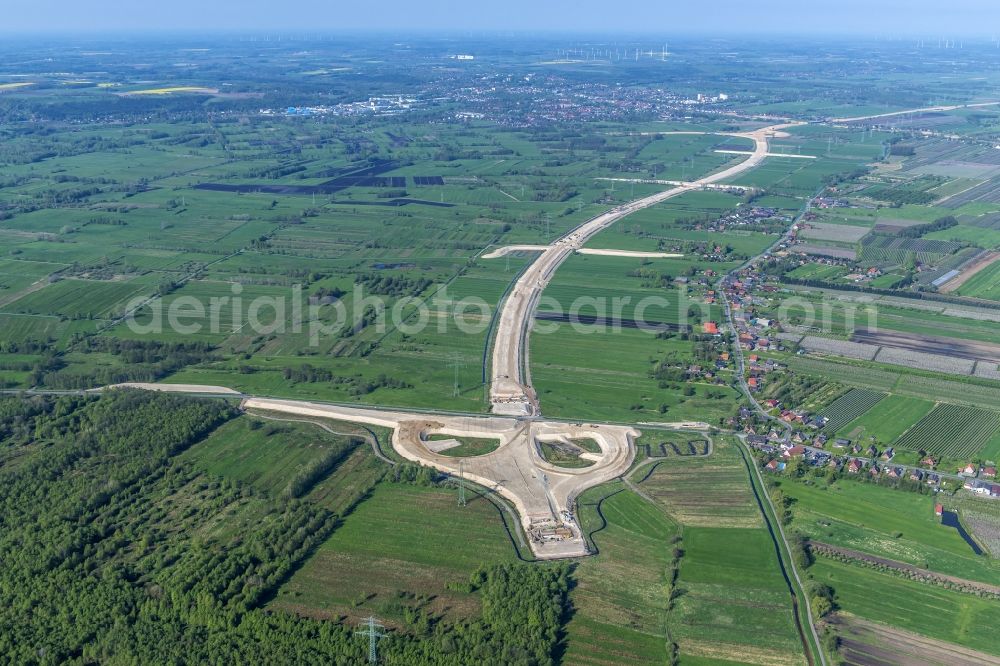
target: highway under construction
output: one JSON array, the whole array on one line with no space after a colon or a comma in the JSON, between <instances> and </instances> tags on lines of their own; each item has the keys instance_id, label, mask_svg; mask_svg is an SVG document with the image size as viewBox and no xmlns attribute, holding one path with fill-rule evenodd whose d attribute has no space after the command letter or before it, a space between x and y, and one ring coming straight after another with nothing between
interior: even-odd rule
<instances>
[{"instance_id":1,"label":"highway under construction","mask_svg":"<svg viewBox=\"0 0 1000 666\"><path fill-rule=\"evenodd\" d=\"M498 257L514 251L539 252L539 256L521 274L501 304L491 358L490 415L454 415L244 396L224 387L159 384L131 384L145 389L241 396L243 408L381 426L392 429L392 448L404 459L433 468L452 477L484 486L507 500L515 508L536 559L553 559L584 556L591 553L576 516L576 498L585 490L623 475L633 463L639 430L629 426L544 420L527 364L530 333L538 300L560 265L577 251L628 257L624 251L583 248L590 239L627 215L683 194L718 184L757 166L768 156L768 140L793 124L781 124L735 135L754 140L754 150L741 162L703 178L618 206L580 225L549 245L517 246L496 249L485 257ZM541 453L545 442L569 446L587 440L586 466L566 467L550 463ZM442 438L495 439L497 448L483 455L459 457L442 454ZM705 429L705 423L684 423L675 427Z\"/></svg>"}]
</instances>

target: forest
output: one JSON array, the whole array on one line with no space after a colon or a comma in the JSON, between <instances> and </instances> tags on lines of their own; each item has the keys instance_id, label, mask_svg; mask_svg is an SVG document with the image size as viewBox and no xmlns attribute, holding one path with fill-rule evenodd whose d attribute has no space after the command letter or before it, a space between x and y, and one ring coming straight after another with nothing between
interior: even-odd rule
<instances>
[{"instance_id":1,"label":"forest","mask_svg":"<svg viewBox=\"0 0 1000 666\"><path fill-rule=\"evenodd\" d=\"M123 389L94 397L0 397L0 593L6 601L0 608L0 651L11 664L239 663L364 664L368 643L355 634L356 627L265 610L263 605L318 544L336 529L342 517L295 497L336 463L327 459L295 480L295 487L271 496L246 484L207 475L180 455L239 412L225 403ZM568 607L569 570L566 566L495 564L478 570L466 584L482 598L482 616L465 618L457 627L427 616L403 629L390 629L379 648L385 664L551 664ZM387 475L385 482L429 482L429 475L408 469L398 481Z\"/></svg>"}]
</instances>

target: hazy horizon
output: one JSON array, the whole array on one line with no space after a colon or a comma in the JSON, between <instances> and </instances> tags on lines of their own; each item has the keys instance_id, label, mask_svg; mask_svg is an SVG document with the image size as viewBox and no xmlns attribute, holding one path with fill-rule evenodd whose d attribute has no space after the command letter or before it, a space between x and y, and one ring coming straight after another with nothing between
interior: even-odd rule
<instances>
[{"instance_id":1,"label":"hazy horizon","mask_svg":"<svg viewBox=\"0 0 1000 666\"><path fill-rule=\"evenodd\" d=\"M330 34L349 32L491 33L504 32L618 33L672 35L801 35L930 36L939 37L978 36L989 37L1000 33L1000 6L989 0L954 0L946 5L928 0L843 0L834 6L810 7L792 0L763 0L750 6L739 0L719 0L706 9L690 6L672 7L644 0L620 0L614 4L595 0L551 0L545 3L514 0L499 4L388 0L363 7L338 7L319 0L287 0L276 13L274 3L266 0L221 0L211 3L183 0L143 7L123 0L91 0L85 3L62 0L16 1L7 7L0 33L33 35L79 33L247 32L260 33L287 31Z\"/></svg>"}]
</instances>

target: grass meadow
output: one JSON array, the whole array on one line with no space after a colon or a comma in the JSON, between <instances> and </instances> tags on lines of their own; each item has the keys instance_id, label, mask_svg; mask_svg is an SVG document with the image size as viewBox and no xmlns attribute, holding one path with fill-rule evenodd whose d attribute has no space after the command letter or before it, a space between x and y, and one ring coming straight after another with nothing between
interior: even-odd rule
<instances>
[{"instance_id":1,"label":"grass meadow","mask_svg":"<svg viewBox=\"0 0 1000 666\"><path fill-rule=\"evenodd\" d=\"M819 541L903 562L946 574L1000 585L1000 562L975 555L955 529L941 525L939 518L934 515L934 503L940 501L948 505L948 500L844 479L830 485L823 483L810 484L789 480L781 481L781 491L792 500L793 529Z\"/></svg>"},{"instance_id":2,"label":"grass meadow","mask_svg":"<svg viewBox=\"0 0 1000 666\"><path fill-rule=\"evenodd\" d=\"M1000 655L1000 647L995 639L995 628L1000 619L1000 607L996 601L915 582L863 568L819 558L810 569L811 575L818 581L829 585L835 590L837 603L843 611L876 622L890 625L932 638L962 645L994 655Z\"/></svg>"}]
</instances>

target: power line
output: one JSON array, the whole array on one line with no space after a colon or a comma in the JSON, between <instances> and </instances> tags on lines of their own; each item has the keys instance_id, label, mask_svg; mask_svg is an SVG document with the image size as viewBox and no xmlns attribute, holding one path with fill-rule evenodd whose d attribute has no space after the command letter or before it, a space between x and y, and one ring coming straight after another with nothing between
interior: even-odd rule
<instances>
[{"instance_id":1,"label":"power line","mask_svg":"<svg viewBox=\"0 0 1000 666\"><path fill-rule=\"evenodd\" d=\"M356 632L356 634L365 635L369 637L369 655L368 660L370 664L378 664L377 651L377 645L378 639L387 635L379 630L386 628L372 616L369 616L362 625L366 628Z\"/></svg>"}]
</instances>

